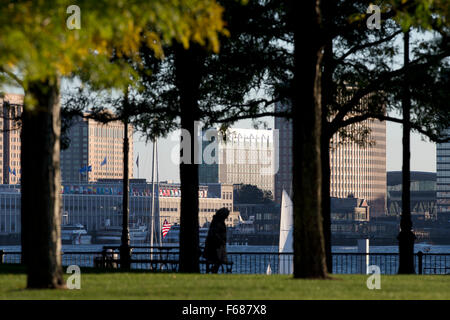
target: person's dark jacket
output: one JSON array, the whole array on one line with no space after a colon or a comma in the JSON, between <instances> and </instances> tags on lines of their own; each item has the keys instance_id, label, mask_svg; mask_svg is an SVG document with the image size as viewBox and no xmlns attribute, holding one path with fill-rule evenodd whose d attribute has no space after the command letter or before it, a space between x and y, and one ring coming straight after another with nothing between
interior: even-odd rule
<instances>
[{"instance_id":1,"label":"person's dark jacket","mask_svg":"<svg viewBox=\"0 0 450 320\"><path fill-rule=\"evenodd\" d=\"M227 208L223 208L218 210L214 216L209 229L205 244L204 254L204 258L211 262L218 263L223 263L227 262L227 258L226 245L227 240L225 220L226 220L229 214L229 210Z\"/></svg>"}]
</instances>

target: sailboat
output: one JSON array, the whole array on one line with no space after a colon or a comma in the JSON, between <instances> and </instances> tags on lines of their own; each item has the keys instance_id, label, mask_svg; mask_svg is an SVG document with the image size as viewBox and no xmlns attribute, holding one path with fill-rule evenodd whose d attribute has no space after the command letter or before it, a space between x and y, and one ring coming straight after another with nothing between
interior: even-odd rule
<instances>
[{"instance_id":1,"label":"sailboat","mask_svg":"<svg viewBox=\"0 0 450 320\"><path fill-rule=\"evenodd\" d=\"M270 263L269 262L266 272L267 275L271 275L272 273L272 271Z\"/></svg>"},{"instance_id":2,"label":"sailboat","mask_svg":"<svg viewBox=\"0 0 450 320\"><path fill-rule=\"evenodd\" d=\"M285 190L283 190L282 195L281 210L280 225L279 248L279 253L293 253L293 204L289 196ZM289 255L280 255L279 264L279 274L293 274L293 258Z\"/></svg>"}]
</instances>

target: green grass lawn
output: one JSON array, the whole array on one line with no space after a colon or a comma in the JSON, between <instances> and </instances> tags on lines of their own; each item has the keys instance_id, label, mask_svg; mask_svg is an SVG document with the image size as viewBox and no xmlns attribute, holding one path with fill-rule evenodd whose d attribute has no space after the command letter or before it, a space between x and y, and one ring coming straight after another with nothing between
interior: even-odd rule
<instances>
[{"instance_id":1,"label":"green grass lawn","mask_svg":"<svg viewBox=\"0 0 450 320\"><path fill-rule=\"evenodd\" d=\"M278 275L211 275L136 273L138 272L124 273L116 272L105 273L81 272L81 290L25 290L26 280L25 274L9 267L0 267L0 299L165 299L186 299L190 300L217 299L229 300L238 299L280 299L284 300L291 299L450 299L450 276L422 276L414 275L410 276L386 275L381 275L381 290L370 290L365 286L368 276L360 275L334 275L335 280L294 280L292 276Z\"/></svg>"}]
</instances>

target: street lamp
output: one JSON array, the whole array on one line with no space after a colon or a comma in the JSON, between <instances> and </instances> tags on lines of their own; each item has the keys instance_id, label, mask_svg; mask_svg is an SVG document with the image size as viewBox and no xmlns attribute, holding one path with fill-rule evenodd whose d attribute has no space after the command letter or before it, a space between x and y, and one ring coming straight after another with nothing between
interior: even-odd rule
<instances>
[{"instance_id":1,"label":"street lamp","mask_svg":"<svg viewBox=\"0 0 450 320\"><path fill-rule=\"evenodd\" d=\"M129 164L129 148L128 125L128 118L124 118L124 140L123 149L124 157L123 166L124 164L123 173L123 201L122 230L120 252L120 261L121 269L130 269L131 265L131 252L130 247L129 224L129 178L128 174L129 170L128 166Z\"/></svg>"}]
</instances>

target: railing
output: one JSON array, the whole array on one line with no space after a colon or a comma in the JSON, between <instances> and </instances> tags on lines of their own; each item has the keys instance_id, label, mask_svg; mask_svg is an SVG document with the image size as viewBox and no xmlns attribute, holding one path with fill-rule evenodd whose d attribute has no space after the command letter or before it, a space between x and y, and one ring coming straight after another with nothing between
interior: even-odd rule
<instances>
[{"instance_id":1,"label":"railing","mask_svg":"<svg viewBox=\"0 0 450 320\"><path fill-rule=\"evenodd\" d=\"M293 254L285 253L239 252L228 252L228 260L233 264L231 272L241 274L266 274L269 270L273 274L285 274L292 273L293 267ZM366 273L368 264L379 266L381 274L396 274L398 270L398 253L339 253L333 252L333 274L351 274ZM152 271L164 271L173 272L178 270L179 247L132 247L132 261L131 268ZM120 262L119 248L105 246L102 252L82 251L65 251L62 255L62 266L75 265L86 267L100 267L99 263L111 262L107 267L117 267ZM418 252L415 256L415 268L417 274L450 274L450 254ZM0 263L21 263L21 253L0 250ZM206 265L201 262L200 269L201 273L206 273ZM226 272L224 268L219 272Z\"/></svg>"},{"instance_id":2,"label":"railing","mask_svg":"<svg viewBox=\"0 0 450 320\"><path fill-rule=\"evenodd\" d=\"M11 263L20 264L21 262L21 252L12 251L8 252L3 251L5 250L0 250L0 264L7 263Z\"/></svg>"}]
</instances>

